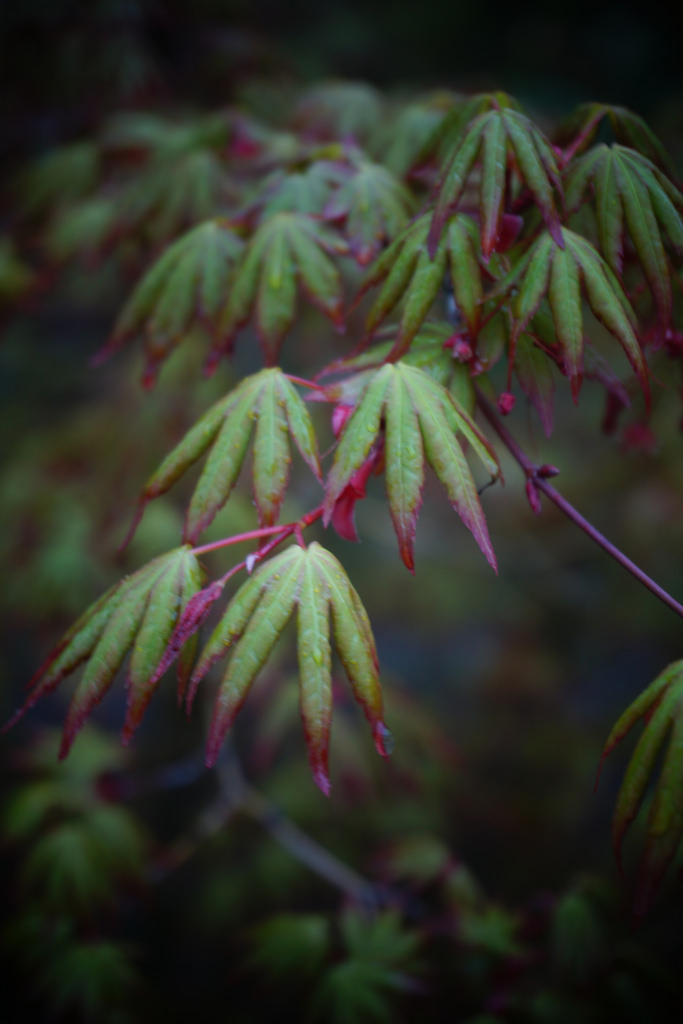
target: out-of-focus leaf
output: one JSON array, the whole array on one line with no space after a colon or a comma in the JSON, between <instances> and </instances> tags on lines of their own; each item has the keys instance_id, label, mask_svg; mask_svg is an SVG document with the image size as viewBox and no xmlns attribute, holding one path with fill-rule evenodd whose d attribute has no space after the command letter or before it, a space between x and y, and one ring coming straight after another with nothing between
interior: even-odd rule
<instances>
[{"instance_id":1,"label":"out-of-focus leaf","mask_svg":"<svg viewBox=\"0 0 683 1024\"><path fill-rule=\"evenodd\" d=\"M670 664L620 717L609 735L602 754L603 760L642 718L645 722L645 727L628 766L618 797L613 823L613 842L617 858L621 864L621 849L626 833L638 814L657 762L661 756L661 766L648 816L645 845L641 858L635 900L635 913L640 916L646 912L679 845L683 830L683 660Z\"/></svg>"},{"instance_id":2,"label":"out-of-focus leaf","mask_svg":"<svg viewBox=\"0 0 683 1024\"><path fill-rule=\"evenodd\" d=\"M452 95L445 92L438 92L423 100L403 107L381 137L380 143L375 151L381 155L382 162L399 178L404 178L423 158L423 152L427 143L433 136L436 130L443 122L453 101Z\"/></svg>"},{"instance_id":3,"label":"out-of-focus leaf","mask_svg":"<svg viewBox=\"0 0 683 1024\"><path fill-rule=\"evenodd\" d=\"M122 194L119 204L119 221L124 228L137 231L155 247L172 241L184 230L209 219L227 215L236 198L234 187L227 177L224 164L217 154L208 149L180 146L180 152L169 155L159 153L157 159L150 161L141 173L134 178Z\"/></svg>"},{"instance_id":4,"label":"out-of-focus leaf","mask_svg":"<svg viewBox=\"0 0 683 1024\"><path fill-rule=\"evenodd\" d=\"M620 342L649 401L649 388L646 365L635 331L635 315L617 279L591 243L578 234L565 229L565 250L559 249L548 234L543 234L533 246L514 306L515 319L514 340L518 337L538 310L544 295L548 296L565 372L569 377L575 401L579 393L583 371L583 317L580 286L582 282L590 306L594 314Z\"/></svg>"},{"instance_id":5,"label":"out-of-focus leaf","mask_svg":"<svg viewBox=\"0 0 683 1024\"><path fill-rule=\"evenodd\" d=\"M547 437L551 436L553 425L554 399L554 380L551 361L538 345L526 334L522 334L517 341L515 367L522 389L538 413Z\"/></svg>"},{"instance_id":6,"label":"out-of-focus leaf","mask_svg":"<svg viewBox=\"0 0 683 1024\"><path fill-rule=\"evenodd\" d=\"M404 306L396 340L392 350L393 359L407 351L443 286L445 274L449 274L456 302L462 311L472 338L476 337L480 316L480 305L483 293L476 224L469 216L461 215L453 216L432 259L425 245L431 218L427 213L405 229L394 243L369 269L360 291L360 296L371 287L383 281L382 287L366 318L366 331L370 337L403 297Z\"/></svg>"},{"instance_id":7,"label":"out-of-focus leaf","mask_svg":"<svg viewBox=\"0 0 683 1024\"><path fill-rule=\"evenodd\" d=\"M17 191L23 212L30 215L51 212L56 205L68 205L87 196L95 188L100 170L101 157L97 144L89 140L60 147L40 157L30 165L17 181Z\"/></svg>"},{"instance_id":8,"label":"out-of-focus leaf","mask_svg":"<svg viewBox=\"0 0 683 1024\"><path fill-rule=\"evenodd\" d=\"M291 982L315 976L322 966L328 953L330 942L329 922L322 916L311 914L284 914L270 919L252 931L250 963L260 972L264 971L271 977Z\"/></svg>"},{"instance_id":9,"label":"out-of-focus leaf","mask_svg":"<svg viewBox=\"0 0 683 1024\"><path fill-rule=\"evenodd\" d=\"M294 113L295 124L307 135L316 139L354 140L361 143L375 134L381 116L382 106L380 95L373 87L361 82L328 82L309 89L301 98Z\"/></svg>"},{"instance_id":10,"label":"out-of-focus leaf","mask_svg":"<svg viewBox=\"0 0 683 1024\"><path fill-rule=\"evenodd\" d=\"M230 280L244 244L228 225L212 219L197 226L171 244L145 274L119 315L105 353L117 348L130 339L139 336L144 338L147 365L145 379L148 385L152 384L158 363L167 357L188 330L193 321L198 320L210 327L215 327L217 317L227 298Z\"/></svg>"},{"instance_id":11,"label":"out-of-focus leaf","mask_svg":"<svg viewBox=\"0 0 683 1024\"><path fill-rule=\"evenodd\" d=\"M353 1022L388 1021L395 1018L398 994L415 988L415 974L420 972L420 963L417 955L420 943L418 935L405 928L395 912L387 911L369 918L355 911L348 911L341 920L342 937L347 953L346 957L327 971L317 990L314 1004L317 1018L333 1021L337 1024L349 1024Z\"/></svg>"},{"instance_id":12,"label":"out-of-focus leaf","mask_svg":"<svg viewBox=\"0 0 683 1024\"><path fill-rule=\"evenodd\" d=\"M383 421L386 438L387 495L402 558L409 569L414 570L413 541L424 481L424 461L429 462L445 488L451 503L473 535L491 565L496 565L477 491L457 435L465 438L494 478L500 473L492 447L451 393L421 369L402 362L383 366L371 376L344 430L327 481L325 501L324 522L330 523L337 502L354 475L361 469L379 434Z\"/></svg>"},{"instance_id":13,"label":"out-of-focus leaf","mask_svg":"<svg viewBox=\"0 0 683 1024\"><path fill-rule=\"evenodd\" d=\"M602 251L606 261L615 273L621 275L624 255L623 234L626 227L657 307L661 323L666 327L671 322L672 306L670 273L665 250L665 235L679 251L683 248L683 196L654 163L632 149L617 145L601 145L591 150L578 161L568 180L567 199L570 208L578 206L589 186L593 185L599 238Z\"/></svg>"},{"instance_id":14,"label":"out-of-focus leaf","mask_svg":"<svg viewBox=\"0 0 683 1024\"><path fill-rule=\"evenodd\" d=\"M343 220L351 252L362 267L368 264L377 254L384 243L392 241L408 221L412 204L410 193L386 167L363 160L325 205L324 216L330 220Z\"/></svg>"},{"instance_id":15,"label":"out-of-focus leaf","mask_svg":"<svg viewBox=\"0 0 683 1024\"><path fill-rule=\"evenodd\" d=\"M338 237L312 217L303 213L282 212L272 216L259 227L250 242L239 266L221 321L222 348L229 347L235 335L253 314L269 363L274 363L284 337L294 322L296 306L297 286L301 288L309 300L320 309L340 330L343 326L341 278L328 253L340 253L345 248Z\"/></svg>"},{"instance_id":16,"label":"out-of-focus leaf","mask_svg":"<svg viewBox=\"0 0 683 1024\"><path fill-rule=\"evenodd\" d=\"M191 679L188 703L192 701L198 684L212 665L234 647L216 699L207 746L207 765L214 764L227 732L240 709L255 678L290 619L294 608L298 605L298 642L300 706L313 780L324 793L329 794L328 752L332 706L330 643L330 613L332 618L334 643L348 676L355 696L370 723L378 752L386 757L388 733L384 725L375 644L365 610L338 560L315 542L305 549L295 545L263 564L235 595L204 649Z\"/></svg>"}]
</instances>

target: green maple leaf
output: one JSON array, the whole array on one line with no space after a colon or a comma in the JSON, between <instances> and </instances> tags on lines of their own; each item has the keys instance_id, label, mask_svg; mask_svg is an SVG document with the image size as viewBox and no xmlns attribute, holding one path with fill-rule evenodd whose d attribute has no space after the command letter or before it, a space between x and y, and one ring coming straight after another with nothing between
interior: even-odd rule
<instances>
[{"instance_id":1,"label":"green maple leaf","mask_svg":"<svg viewBox=\"0 0 683 1024\"><path fill-rule=\"evenodd\" d=\"M645 728L630 761L618 796L613 822L613 840L616 856L620 863L623 840L630 826L637 816L654 770L661 756L661 766L648 816L645 845L640 864L636 895L635 911L639 916L645 913L668 867L673 859L683 834L683 660L668 666L622 715L613 728L603 749L603 760L642 718L645 722Z\"/></svg>"},{"instance_id":2,"label":"green maple leaf","mask_svg":"<svg viewBox=\"0 0 683 1024\"><path fill-rule=\"evenodd\" d=\"M242 239L226 224L218 220L210 220L195 227L170 245L144 275L119 315L105 353L117 348L130 339L139 336L143 337L146 356L145 384L149 385L153 382L158 364L175 348L194 321L199 321L210 327L214 327L220 310L225 302L231 278L244 246Z\"/></svg>"},{"instance_id":3,"label":"green maple leaf","mask_svg":"<svg viewBox=\"0 0 683 1024\"><path fill-rule=\"evenodd\" d=\"M472 337L476 337L480 319L483 285L479 260L478 234L475 221L462 213L451 218L433 257L429 253L427 243L431 214L425 214L407 227L369 269L360 291L359 298L372 286L383 282L382 287L366 318L366 331L369 338L402 298L404 305L397 337L391 353L394 358L406 351L422 326L434 302L441 291L446 274L450 275L456 301L462 312Z\"/></svg>"},{"instance_id":4,"label":"green maple leaf","mask_svg":"<svg viewBox=\"0 0 683 1024\"><path fill-rule=\"evenodd\" d=\"M269 368L243 379L235 389L212 406L166 458L147 483L140 500L139 516L148 501L166 492L189 467L210 449L209 456L195 488L186 517L184 538L193 543L227 501L240 473L251 437L254 432L253 489L260 525L271 525L276 521L288 484L291 459L288 434L292 437L301 455L319 480L322 476L315 434L308 411L291 382L279 368Z\"/></svg>"},{"instance_id":5,"label":"green maple leaf","mask_svg":"<svg viewBox=\"0 0 683 1024\"><path fill-rule=\"evenodd\" d=\"M551 360L539 346L535 344L528 334L523 333L517 340L515 356L515 369L523 391L538 413L547 437L551 436L553 425L554 399L555 387Z\"/></svg>"},{"instance_id":6,"label":"green maple leaf","mask_svg":"<svg viewBox=\"0 0 683 1024\"><path fill-rule=\"evenodd\" d=\"M393 240L408 221L412 206L412 198L407 190L391 171L379 164L363 159L325 205L324 215L327 220L345 220L345 233L348 239L351 252L361 266L368 264L377 254L385 243Z\"/></svg>"},{"instance_id":7,"label":"green maple leaf","mask_svg":"<svg viewBox=\"0 0 683 1024\"><path fill-rule=\"evenodd\" d=\"M583 237L564 228L565 247L561 250L548 232L543 233L530 249L517 272L521 279L513 307L515 321L511 349L513 358L516 340L537 312L543 298L547 295L566 374L570 381L574 398L578 396L582 380L584 340L583 331L582 285L594 315L618 339L639 379L645 395L649 400L649 389L646 364L635 332L637 326L634 313L616 277L591 243Z\"/></svg>"},{"instance_id":8,"label":"green maple leaf","mask_svg":"<svg viewBox=\"0 0 683 1024\"><path fill-rule=\"evenodd\" d=\"M670 179L677 180L676 168L661 142L643 119L635 113L627 108L599 103L592 102L579 105L559 128L556 134L558 141L575 155L583 151L593 142L602 122L607 118L616 141L634 150L663 170Z\"/></svg>"},{"instance_id":9,"label":"green maple leaf","mask_svg":"<svg viewBox=\"0 0 683 1024\"><path fill-rule=\"evenodd\" d=\"M370 723L378 752L386 757L388 733L384 725L376 649L368 617L340 562L316 542L305 548L294 545L262 565L236 593L203 650L189 684L188 707L192 704L197 686L208 670L232 648L232 654L218 691L207 744L207 766L215 763L226 734L243 704L255 678L287 624L294 610L298 606L297 623L300 707L311 768L315 782L323 792L329 793L328 756L332 709L330 618L332 622L334 643L357 700Z\"/></svg>"},{"instance_id":10,"label":"green maple leaf","mask_svg":"<svg viewBox=\"0 0 683 1024\"><path fill-rule=\"evenodd\" d=\"M431 465L445 489L451 504L474 537L491 566L495 569L496 563L478 493L458 437L466 440L494 479L499 475L499 467L491 445L451 393L423 370L402 362L386 365L369 375L363 391L341 437L327 481L323 521L329 524L337 500L368 457L379 436L384 423L387 497L402 559L410 571L414 570L413 546L417 519L422 500L426 461Z\"/></svg>"},{"instance_id":11,"label":"green maple leaf","mask_svg":"<svg viewBox=\"0 0 683 1024\"><path fill-rule=\"evenodd\" d=\"M464 193L477 161L481 159L481 173L479 185L479 205L481 225L481 249L485 260L496 250L508 193L508 175L510 171L527 187L558 247L563 247L562 234L555 196L562 198L562 185L554 151L546 138L537 126L521 113L509 107L487 110L471 121L459 139L443 173L429 236L429 250L434 254L451 211L456 208Z\"/></svg>"},{"instance_id":12,"label":"green maple leaf","mask_svg":"<svg viewBox=\"0 0 683 1024\"><path fill-rule=\"evenodd\" d=\"M190 547L186 545L159 557L111 588L83 614L65 636L33 678L31 691L25 703L11 721L10 726L26 713L42 697L54 691L61 681L83 663L88 663L69 705L59 757L66 756L77 733L110 687L127 653L132 651L127 673L128 703L122 738L127 743L138 726L156 687L150 683L183 609L202 584L202 571Z\"/></svg>"},{"instance_id":13,"label":"green maple leaf","mask_svg":"<svg viewBox=\"0 0 683 1024\"><path fill-rule=\"evenodd\" d=\"M453 102L453 94L444 91L437 92L421 101L409 104L401 109L393 121L381 135L378 147L373 147L373 151L381 155L382 162L399 178L405 178L411 170L424 160L424 150L448 115L448 111Z\"/></svg>"},{"instance_id":14,"label":"green maple leaf","mask_svg":"<svg viewBox=\"0 0 683 1024\"><path fill-rule=\"evenodd\" d=\"M184 230L202 221L227 213L236 200L235 188L227 175L224 164L216 153L208 149L191 149L186 153L183 146L179 154L173 154L174 159L162 156L149 162L139 175L126 187L120 199L120 221L124 230L137 230L155 246L172 241Z\"/></svg>"},{"instance_id":15,"label":"green maple leaf","mask_svg":"<svg viewBox=\"0 0 683 1024\"><path fill-rule=\"evenodd\" d=\"M352 139L359 143L375 135L382 112L382 100L376 89L364 83L348 82L329 82L316 86L305 93L298 102L294 115L295 125L308 135L321 139Z\"/></svg>"},{"instance_id":16,"label":"green maple leaf","mask_svg":"<svg viewBox=\"0 0 683 1024\"><path fill-rule=\"evenodd\" d=\"M346 168L343 162L320 158L315 160L305 169L298 171L277 171L266 180L258 189L256 198L247 204L247 211L259 209L259 221L264 222L277 213L286 212L302 213L318 217L322 216L325 205L336 187L344 180Z\"/></svg>"},{"instance_id":17,"label":"green maple leaf","mask_svg":"<svg viewBox=\"0 0 683 1024\"><path fill-rule=\"evenodd\" d=\"M617 145L600 145L590 150L575 165L567 181L566 194L568 210L576 209L592 185L600 246L605 259L615 273L621 275L623 267L623 249L624 233L627 228L634 249L654 298L662 324L667 325L671 322L672 306L670 274L665 251L665 233L678 251L683 250L683 196L653 162L632 149Z\"/></svg>"},{"instance_id":18,"label":"green maple leaf","mask_svg":"<svg viewBox=\"0 0 683 1024\"><path fill-rule=\"evenodd\" d=\"M237 271L221 322L221 332L225 339L223 346L229 346L237 332L254 315L268 361L271 365L277 357L282 340L294 322L298 289L332 321L338 329L343 329L342 290L340 273L327 253L344 253L346 247L337 236L313 217L301 213L280 212L261 224L252 238Z\"/></svg>"},{"instance_id":19,"label":"green maple leaf","mask_svg":"<svg viewBox=\"0 0 683 1024\"><path fill-rule=\"evenodd\" d=\"M101 170L101 155L98 145L92 141L84 141L57 148L33 161L17 180L16 187L19 200L24 212L29 215L51 212L56 205L62 207L84 198L96 187Z\"/></svg>"}]
</instances>

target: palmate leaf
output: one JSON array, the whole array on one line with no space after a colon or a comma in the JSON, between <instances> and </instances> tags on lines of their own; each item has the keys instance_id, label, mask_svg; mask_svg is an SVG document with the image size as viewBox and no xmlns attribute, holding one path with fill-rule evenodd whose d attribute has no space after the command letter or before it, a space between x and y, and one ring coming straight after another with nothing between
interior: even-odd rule
<instances>
[{"instance_id":1,"label":"palmate leaf","mask_svg":"<svg viewBox=\"0 0 683 1024\"><path fill-rule=\"evenodd\" d=\"M375 135L382 111L382 100L378 91L366 83L338 81L321 84L309 90L301 97L294 114L295 123L307 136L323 140L353 140L360 142Z\"/></svg>"},{"instance_id":2,"label":"palmate leaf","mask_svg":"<svg viewBox=\"0 0 683 1024\"><path fill-rule=\"evenodd\" d=\"M221 321L222 345L229 348L236 334L253 315L270 365L276 360L282 340L294 322L298 287L340 330L344 327L341 279L339 272L327 253L342 253L347 248L340 238L311 216L299 213L283 212L274 215L259 227L252 238L240 264Z\"/></svg>"},{"instance_id":3,"label":"palmate leaf","mask_svg":"<svg viewBox=\"0 0 683 1024\"><path fill-rule=\"evenodd\" d=\"M555 196L562 198L562 185L554 152L550 144L538 127L521 113L508 107L503 109L491 109L475 118L461 137L444 171L429 233L429 252L435 254L450 212L457 207L477 161L481 158L480 205L482 257L487 260L496 249L501 232L508 187L508 172L511 168L528 189L557 245L563 247L562 233Z\"/></svg>"},{"instance_id":4,"label":"palmate leaf","mask_svg":"<svg viewBox=\"0 0 683 1024\"><path fill-rule=\"evenodd\" d=\"M154 560L110 589L81 616L31 681L32 689L25 703L9 724L14 723L42 697L52 692L64 678L86 661L86 666L69 706L59 758L66 756L76 735L96 705L101 701L114 679L127 653L132 650L127 675L128 703L122 738L127 743L137 727L158 683L153 676L184 607L202 585L202 571L190 547L185 545Z\"/></svg>"},{"instance_id":5,"label":"palmate leaf","mask_svg":"<svg viewBox=\"0 0 683 1024\"><path fill-rule=\"evenodd\" d=\"M209 220L195 227L169 246L144 275L121 312L105 352L115 349L136 336L143 336L147 360L145 381L148 385L153 382L158 364L169 355L196 319L212 328L227 297L230 279L244 247L243 241L227 224L217 220Z\"/></svg>"},{"instance_id":6,"label":"palmate leaf","mask_svg":"<svg viewBox=\"0 0 683 1024\"><path fill-rule=\"evenodd\" d=\"M384 424L387 492L390 510L403 561L410 570L414 570L413 545L417 518L422 499L425 460L431 465L445 489L451 504L475 538L485 556L495 570L496 562L476 488L458 437L467 441L494 479L499 475L499 467L492 447L450 392L422 370L403 362L384 366L371 375L343 432L327 481L323 520L326 525L331 521L336 504L354 476L367 460Z\"/></svg>"},{"instance_id":7,"label":"palmate leaf","mask_svg":"<svg viewBox=\"0 0 683 1024\"><path fill-rule=\"evenodd\" d=\"M636 895L635 911L639 916L646 912L667 868L673 859L683 834L683 660L668 666L622 715L610 733L602 755L603 760L642 718L645 722L645 728L630 761L618 796L613 823L613 841L617 858L621 863L621 848L628 829L637 816L654 770L661 756L661 766L648 816L645 845L640 864Z\"/></svg>"},{"instance_id":8,"label":"palmate leaf","mask_svg":"<svg viewBox=\"0 0 683 1024\"><path fill-rule=\"evenodd\" d=\"M151 161L126 189L120 199L120 223L124 229L138 231L155 246L175 239L180 232L200 222L228 212L228 208L234 205L237 197L234 185L227 176L223 163L216 153L206 149L199 149L174 155L173 159L164 157Z\"/></svg>"},{"instance_id":9,"label":"palmate leaf","mask_svg":"<svg viewBox=\"0 0 683 1024\"><path fill-rule=\"evenodd\" d=\"M516 340L538 310L543 298L548 297L565 372L570 381L574 400L578 398L583 372L583 333L582 286L594 315L620 342L649 401L647 369L635 331L636 325L635 315L616 277L591 243L574 232L564 229L565 248L560 250L548 232L542 234L529 251L513 309L515 321L510 358L514 358Z\"/></svg>"},{"instance_id":10,"label":"palmate leaf","mask_svg":"<svg viewBox=\"0 0 683 1024\"><path fill-rule=\"evenodd\" d=\"M215 663L234 647L217 695L207 745L207 765L214 765L227 732L240 709L255 678L287 624L296 606L300 684L300 706L311 768L315 782L324 793L329 793L328 756L332 709L330 618L332 622L334 644L347 674L355 697L370 723L378 752L387 757L388 733L384 725L376 649L367 615L340 562L316 542L305 548L295 545L263 564L235 595L203 650L189 684L188 707L192 704L198 684Z\"/></svg>"},{"instance_id":11,"label":"palmate leaf","mask_svg":"<svg viewBox=\"0 0 683 1024\"><path fill-rule=\"evenodd\" d=\"M288 433L292 437L301 455L319 480L322 476L315 434L308 411L288 377L278 368L270 368L245 378L233 391L213 405L168 456L149 480L140 498L140 513L148 501L166 492L191 465L210 449L209 457L195 488L187 513L184 535L186 540L193 543L227 501L240 473L251 437L254 431L253 489L260 525L272 525L276 520L288 485L291 460Z\"/></svg>"},{"instance_id":12,"label":"palmate leaf","mask_svg":"<svg viewBox=\"0 0 683 1024\"><path fill-rule=\"evenodd\" d=\"M259 188L256 198L247 204L247 212L260 207L259 221L264 222L277 213L286 212L295 212L321 217L325 206L333 191L345 178L347 170L345 163L328 159L317 159L303 170L287 172L280 170L271 175Z\"/></svg>"},{"instance_id":13,"label":"palmate leaf","mask_svg":"<svg viewBox=\"0 0 683 1024\"><path fill-rule=\"evenodd\" d=\"M373 146L373 152L380 155L382 161L398 178L404 178L423 158L425 148L443 123L454 100L454 95L445 91L439 91L418 102L412 103L402 108L394 119L380 135L377 146Z\"/></svg>"},{"instance_id":14,"label":"palmate leaf","mask_svg":"<svg viewBox=\"0 0 683 1024\"><path fill-rule=\"evenodd\" d=\"M627 108L600 103L590 102L579 106L561 126L556 134L558 141L575 155L586 149L595 138L601 122L608 119L616 141L640 154L663 170L670 179L676 180L676 169L669 155L658 138L642 118Z\"/></svg>"},{"instance_id":15,"label":"palmate leaf","mask_svg":"<svg viewBox=\"0 0 683 1024\"><path fill-rule=\"evenodd\" d=\"M325 218L331 220L343 220L351 252L360 266L365 266L377 255L384 243L393 241L407 222L411 213L412 199L408 191L387 167L364 160L352 171L351 175L329 199L324 210Z\"/></svg>"},{"instance_id":16,"label":"palmate leaf","mask_svg":"<svg viewBox=\"0 0 683 1024\"><path fill-rule=\"evenodd\" d=\"M615 273L621 275L623 267L623 235L627 230L653 296L663 326L671 322L672 304L670 274L665 249L665 234L679 251L683 250L683 196L652 162L632 149L617 145L600 145L592 149L577 162L567 182L567 205L570 210L578 207L589 188L593 188L600 246L605 259Z\"/></svg>"},{"instance_id":17,"label":"palmate leaf","mask_svg":"<svg viewBox=\"0 0 683 1024\"><path fill-rule=\"evenodd\" d=\"M403 312L392 354L393 359L406 351L423 324L443 285L445 275L449 273L457 304L462 312L472 337L476 337L480 318L480 303L484 292L479 259L478 234L475 222L463 213L451 218L432 259L426 245L431 216L427 213L408 226L370 268L361 288L360 295L382 281L382 287L366 318L366 332L370 338L381 323L392 311L400 300L404 299Z\"/></svg>"}]
</instances>

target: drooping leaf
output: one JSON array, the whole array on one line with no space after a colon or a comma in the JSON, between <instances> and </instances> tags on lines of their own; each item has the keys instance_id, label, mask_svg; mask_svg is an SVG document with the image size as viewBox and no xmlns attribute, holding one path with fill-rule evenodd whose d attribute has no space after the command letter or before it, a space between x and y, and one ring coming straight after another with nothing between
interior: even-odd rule
<instances>
[{"instance_id":1,"label":"drooping leaf","mask_svg":"<svg viewBox=\"0 0 683 1024\"><path fill-rule=\"evenodd\" d=\"M332 708L330 614L334 628L334 642L356 697L370 723L378 752L387 756L387 731L384 725L375 644L365 610L339 562L316 542L304 549L296 544L263 564L236 594L203 650L191 679L188 703L192 701L198 684L213 664L234 648L217 695L207 746L207 765L215 763L227 732L240 709L255 678L298 605L298 643L300 708L314 783L325 793L329 793L328 754Z\"/></svg>"},{"instance_id":2,"label":"drooping leaf","mask_svg":"<svg viewBox=\"0 0 683 1024\"><path fill-rule=\"evenodd\" d=\"M295 124L310 137L324 140L335 139L362 142L375 134L382 110L382 102L379 93L370 85L360 82L341 81L324 83L308 90L301 98L294 113Z\"/></svg>"},{"instance_id":3,"label":"drooping leaf","mask_svg":"<svg viewBox=\"0 0 683 1024\"><path fill-rule=\"evenodd\" d=\"M514 359L514 343L536 313L545 295L549 298L556 336L560 346L565 373L569 377L575 400L579 391L582 377L583 339L583 317L581 297L581 282L593 313L620 342L648 400L649 392L646 364L635 332L635 315L616 277L589 241L574 232L565 229L565 250L559 249L548 234L543 234L532 248L514 305L515 323L510 357Z\"/></svg>"},{"instance_id":4,"label":"drooping leaf","mask_svg":"<svg viewBox=\"0 0 683 1024\"><path fill-rule=\"evenodd\" d=\"M509 108L488 110L475 118L461 137L444 171L429 234L429 251L435 255L449 214L457 208L478 158L482 153L482 173L480 185L481 248L484 259L488 260L498 243L507 188L507 170L512 170L529 190L541 213L551 235L558 246L563 247L562 233L555 196L562 198L562 187L558 168L552 148L540 129L519 111Z\"/></svg>"},{"instance_id":5,"label":"drooping leaf","mask_svg":"<svg viewBox=\"0 0 683 1024\"><path fill-rule=\"evenodd\" d=\"M594 188L596 216L601 249L608 264L618 276L622 273L624 250L624 229L627 228L634 250L654 298L661 322L665 326L670 325L672 310L670 275L665 246L667 237L676 249L683 250L683 196L654 163L632 149L617 145L602 145L593 148L578 161L568 183L567 193L574 209L580 204L591 184Z\"/></svg>"},{"instance_id":6,"label":"drooping leaf","mask_svg":"<svg viewBox=\"0 0 683 1024\"><path fill-rule=\"evenodd\" d=\"M126 341L139 335L144 338L147 361L147 378L151 383L157 364L170 353L188 330L193 321L198 320L210 327L215 327L218 314L226 299L231 278L244 246L243 240L227 225L215 219L196 226L169 246L143 277L121 312L106 351L120 347Z\"/></svg>"},{"instance_id":7,"label":"drooping leaf","mask_svg":"<svg viewBox=\"0 0 683 1024\"><path fill-rule=\"evenodd\" d=\"M515 367L522 389L538 413L547 437L551 436L553 425L554 399L554 381L551 361L527 334L522 334L517 341Z\"/></svg>"},{"instance_id":8,"label":"drooping leaf","mask_svg":"<svg viewBox=\"0 0 683 1024\"><path fill-rule=\"evenodd\" d=\"M132 650L129 672L129 702L123 737L127 743L140 721L156 685L150 682L184 606L201 584L201 571L194 554L188 546L182 546L154 560L109 590L78 620L32 680L33 688L23 706L9 723L13 724L42 697L54 690L61 680L83 663L87 662L68 709L59 758L66 756L77 733L97 703L101 701L114 679L127 653Z\"/></svg>"},{"instance_id":9,"label":"drooping leaf","mask_svg":"<svg viewBox=\"0 0 683 1024\"><path fill-rule=\"evenodd\" d=\"M355 474L361 469L377 439L384 421L387 485L389 503L402 557L408 568L413 569L413 538L424 478L424 458L430 463L446 490L451 503L474 536L490 564L495 568L495 561L477 491L457 435L462 434L493 477L499 474L497 460L489 443L451 393L424 371L405 362L385 365L371 376L342 434L327 481L323 520L326 525L331 521L336 504Z\"/></svg>"},{"instance_id":10,"label":"drooping leaf","mask_svg":"<svg viewBox=\"0 0 683 1024\"><path fill-rule=\"evenodd\" d=\"M668 666L622 715L611 731L602 754L603 760L642 718L645 722L645 728L635 749L623 780L617 801L613 823L613 844L620 864L622 844L629 827L638 815L657 762L661 756L661 766L648 816L645 844L640 863L636 895L635 911L639 916L645 913L669 865L673 859L683 834L683 660Z\"/></svg>"},{"instance_id":11,"label":"drooping leaf","mask_svg":"<svg viewBox=\"0 0 683 1024\"><path fill-rule=\"evenodd\" d=\"M386 167L366 160L361 162L348 179L325 204L324 215L329 220L344 220L344 228L352 254L361 266L367 265L377 254L384 243L392 241L408 221L412 205L410 193Z\"/></svg>"},{"instance_id":12,"label":"drooping leaf","mask_svg":"<svg viewBox=\"0 0 683 1024\"><path fill-rule=\"evenodd\" d=\"M260 525L271 525L275 522L288 485L291 457L287 434L291 435L302 457L317 477L322 477L314 430L307 409L287 376L277 367L244 378L234 390L211 407L169 455L149 480L140 498L140 507L169 489L192 464L210 449L209 456L195 488L187 513L185 537L193 543L227 501L240 473L252 433L255 429L253 487Z\"/></svg>"},{"instance_id":13,"label":"drooping leaf","mask_svg":"<svg viewBox=\"0 0 683 1024\"><path fill-rule=\"evenodd\" d=\"M294 322L298 284L309 298L340 330L343 326L341 278L328 253L344 251L340 239L309 215L283 211L272 216L259 227L250 242L236 275L221 321L222 346L227 348L238 331L254 315L267 358L272 364L276 358L282 341Z\"/></svg>"},{"instance_id":14,"label":"drooping leaf","mask_svg":"<svg viewBox=\"0 0 683 1024\"><path fill-rule=\"evenodd\" d=\"M452 217L442 240L432 258L426 244L430 218L429 213L421 217L403 231L396 241L370 268L361 288L360 296L370 287L384 281L382 287L366 318L366 331L369 338L400 301L404 300L403 311L391 357L396 358L406 352L423 324L433 304L443 289L445 276L448 272L456 302L462 311L472 338L476 337L480 318L480 305L484 291L479 260L478 233L473 219L462 214Z\"/></svg>"}]
</instances>

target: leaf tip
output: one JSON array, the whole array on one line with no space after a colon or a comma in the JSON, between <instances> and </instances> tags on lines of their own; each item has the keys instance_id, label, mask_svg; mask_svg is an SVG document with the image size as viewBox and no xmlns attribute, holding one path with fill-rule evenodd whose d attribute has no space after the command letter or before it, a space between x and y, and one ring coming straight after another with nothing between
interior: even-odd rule
<instances>
[{"instance_id":1,"label":"leaf tip","mask_svg":"<svg viewBox=\"0 0 683 1024\"><path fill-rule=\"evenodd\" d=\"M382 720L378 720L373 727L373 737L377 751L382 757L387 758L393 753L395 745L393 736Z\"/></svg>"}]
</instances>

